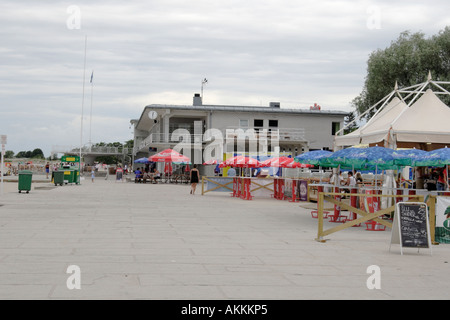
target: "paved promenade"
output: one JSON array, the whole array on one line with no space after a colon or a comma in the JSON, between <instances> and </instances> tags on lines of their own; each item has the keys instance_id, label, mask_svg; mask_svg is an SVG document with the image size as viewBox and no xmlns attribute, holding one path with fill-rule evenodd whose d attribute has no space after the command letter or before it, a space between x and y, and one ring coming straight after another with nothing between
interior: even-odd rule
<instances>
[{"instance_id":1,"label":"paved promenade","mask_svg":"<svg viewBox=\"0 0 450 320\"><path fill-rule=\"evenodd\" d=\"M271 199L256 199L249 201L232 198L228 194L210 193L201 197L199 186L196 195L190 195L188 185L118 183L98 177L93 184L88 178L79 185L54 186L49 183L33 183L33 190L28 194L17 192L17 182L4 183L4 194L0 198L0 299L280 299L371 299L450 299L450 245L433 246L431 257L428 250L406 249L402 257L397 244L389 253L390 230L382 232L367 232L364 227L348 229L329 236L326 243L316 243L317 220L310 217L310 211L299 204ZM66 283L70 275L66 272L69 265L79 266L81 274L81 289L68 290ZM371 274L366 273L371 264L381 267L381 289L369 290L366 283ZM325 221L325 228L336 225Z\"/></svg>"}]
</instances>

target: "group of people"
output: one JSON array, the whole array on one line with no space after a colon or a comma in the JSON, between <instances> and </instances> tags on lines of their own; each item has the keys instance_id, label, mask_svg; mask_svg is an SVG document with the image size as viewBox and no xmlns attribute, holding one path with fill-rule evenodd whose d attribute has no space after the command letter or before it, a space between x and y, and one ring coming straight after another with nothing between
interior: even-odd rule
<instances>
[{"instance_id":1,"label":"group of people","mask_svg":"<svg viewBox=\"0 0 450 320\"><path fill-rule=\"evenodd\" d=\"M342 175L342 171L337 175L331 175L330 182L331 184L335 184L339 186L348 186L350 189L359 185L362 184L363 180L360 172L354 173L351 171L348 172L347 178L345 181ZM435 191L443 191L450 190L450 186L449 183L446 169L442 168L436 168L431 171L428 177L432 181L435 181ZM421 170L416 170L416 183L413 184L415 188L419 189L423 189L424 187L423 181L427 176L422 173ZM334 179L338 179L336 184ZM399 180L397 183L399 184Z\"/></svg>"},{"instance_id":2,"label":"group of people","mask_svg":"<svg viewBox=\"0 0 450 320\"><path fill-rule=\"evenodd\" d=\"M147 181L152 181L153 183L157 183L157 180L161 179L161 176L159 172L156 168L157 167L152 167L151 169L147 170L148 169L138 168L135 172L135 181L136 183L141 182L145 183ZM194 164L192 169L190 171L190 183L191 185L190 194L195 194L197 185L199 182L200 178L200 174L196 164Z\"/></svg>"},{"instance_id":3,"label":"group of people","mask_svg":"<svg viewBox=\"0 0 450 320\"><path fill-rule=\"evenodd\" d=\"M161 176L159 172L156 168L152 168L151 172L147 169L139 168L135 171L135 181L136 183L140 182L147 183L145 182L150 181L153 183L157 183L157 180L161 180Z\"/></svg>"},{"instance_id":4,"label":"group of people","mask_svg":"<svg viewBox=\"0 0 450 320\"><path fill-rule=\"evenodd\" d=\"M421 171L416 171L417 177L421 180L423 184L423 189L425 186L429 190L443 191L450 190L450 187L448 179L448 173L446 168L435 168L426 174Z\"/></svg>"},{"instance_id":5,"label":"group of people","mask_svg":"<svg viewBox=\"0 0 450 320\"><path fill-rule=\"evenodd\" d=\"M356 187L360 184L362 184L363 180L360 172L356 172L355 175L352 171L348 171L347 175L347 179L344 181L343 175L341 170L338 175L334 175L332 174L330 178L330 182L331 184L335 184L339 186L348 186L349 188Z\"/></svg>"}]
</instances>

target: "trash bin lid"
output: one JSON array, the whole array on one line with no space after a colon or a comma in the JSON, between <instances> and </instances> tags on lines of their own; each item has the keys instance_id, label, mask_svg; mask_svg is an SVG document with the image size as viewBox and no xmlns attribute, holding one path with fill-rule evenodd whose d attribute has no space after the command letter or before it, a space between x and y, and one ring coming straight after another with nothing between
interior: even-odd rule
<instances>
[{"instance_id":1,"label":"trash bin lid","mask_svg":"<svg viewBox=\"0 0 450 320\"><path fill-rule=\"evenodd\" d=\"M23 171L19 171L19 174L32 175L32 171L26 170L21 170Z\"/></svg>"}]
</instances>

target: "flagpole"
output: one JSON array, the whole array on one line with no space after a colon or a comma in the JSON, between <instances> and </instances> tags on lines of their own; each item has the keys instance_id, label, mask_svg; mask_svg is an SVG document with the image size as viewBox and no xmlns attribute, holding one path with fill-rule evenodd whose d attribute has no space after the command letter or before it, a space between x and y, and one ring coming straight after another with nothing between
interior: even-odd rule
<instances>
[{"instance_id":1,"label":"flagpole","mask_svg":"<svg viewBox=\"0 0 450 320\"><path fill-rule=\"evenodd\" d=\"M87 42L87 34L85 37L85 43L84 62L83 81L83 92L82 97L81 116L81 120L80 139L80 157L79 162L80 180L80 185L81 183L81 171L82 151L82 145L83 125L84 102L85 92L85 80L86 62Z\"/></svg>"},{"instance_id":2,"label":"flagpole","mask_svg":"<svg viewBox=\"0 0 450 320\"><path fill-rule=\"evenodd\" d=\"M90 118L90 122L89 139L89 143L91 149L92 147L91 135L92 127L92 117L93 95L93 70L92 72L90 81L91 85L91 101Z\"/></svg>"}]
</instances>

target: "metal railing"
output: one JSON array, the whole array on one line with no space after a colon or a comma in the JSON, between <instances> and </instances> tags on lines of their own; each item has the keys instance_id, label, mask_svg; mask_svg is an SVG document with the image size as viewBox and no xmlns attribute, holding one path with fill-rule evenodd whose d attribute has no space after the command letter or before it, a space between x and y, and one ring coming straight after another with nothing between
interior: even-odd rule
<instances>
[{"instance_id":1,"label":"metal railing","mask_svg":"<svg viewBox=\"0 0 450 320\"><path fill-rule=\"evenodd\" d=\"M81 154L99 154L114 155L131 154L131 148L116 147L100 146L85 146L81 147ZM80 154L80 147L68 146L52 146L52 154L61 153Z\"/></svg>"},{"instance_id":2,"label":"metal railing","mask_svg":"<svg viewBox=\"0 0 450 320\"><path fill-rule=\"evenodd\" d=\"M203 134L191 134L187 136L178 135L178 139L171 133L168 134L164 133L152 133L133 149L135 154L140 151L148 147L153 146L156 144L177 144L182 142L191 143L203 143Z\"/></svg>"},{"instance_id":3,"label":"metal railing","mask_svg":"<svg viewBox=\"0 0 450 320\"><path fill-rule=\"evenodd\" d=\"M225 139L235 139L233 138L241 139L252 138L256 139L267 138L268 140L289 141L305 141L305 129L301 128L268 128L256 127L252 128L232 127L227 127L223 132Z\"/></svg>"},{"instance_id":4,"label":"metal railing","mask_svg":"<svg viewBox=\"0 0 450 320\"><path fill-rule=\"evenodd\" d=\"M240 140L251 139L265 139L275 141L273 140L284 142L302 142L306 141L305 136L305 128L266 128L258 127L252 128L232 127L228 127L222 130L222 136L224 140L236 139ZM183 141L187 143L199 143L208 142L208 140L204 140L203 134L191 134L187 137L182 135L176 140L173 133L150 133L146 138L134 147L133 152L135 154L140 151L157 144L177 144Z\"/></svg>"}]
</instances>

